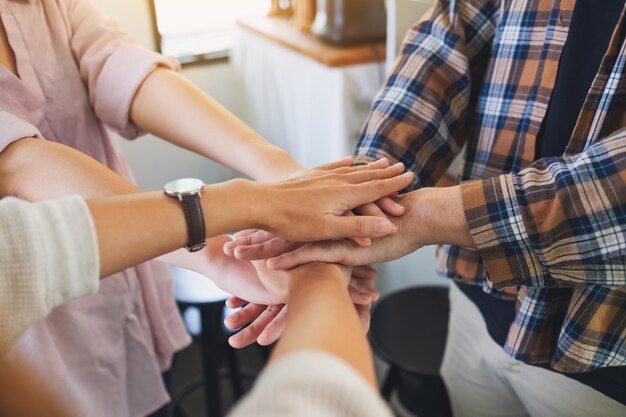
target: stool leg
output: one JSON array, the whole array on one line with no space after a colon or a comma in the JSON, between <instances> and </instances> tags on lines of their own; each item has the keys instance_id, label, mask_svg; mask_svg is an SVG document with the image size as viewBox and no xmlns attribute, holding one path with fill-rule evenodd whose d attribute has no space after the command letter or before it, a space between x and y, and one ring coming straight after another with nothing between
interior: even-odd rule
<instances>
[{"instance_id":1,"label":"stool leg","mask_svg":"<svg viewBox=\"0 0 626 417\"><path fill-rule=\"evenodd\" d=\"M202 362L204 382L204 389L206 413L207 417L221 417L221 402L219 386L220 349L219 336L219 326L223 305L215 304L203 309L202 310L202 322L201 345Z\"/></svg>"},{"instance_id":2,"label":"stool leg","mask_svg":"<svg viewBox=\"0 0 626 417\"><path fill-rule=\"evenodd\" d=\"M243 389L240 377L240 370L239 363L237 358L237 354L234 348L227 346L226 349L228 364L229 372L229 376L234 396L234 401L236 401L241 397L243 393Z\"/></svg>"},{"instance_id":3,"label":"stool leg","mask_svg":"<svg viewBox=\"0 0 626 417\"><path fill-rule=\"evenodd\" d=\"M381 391L381 396L388 401L393 390L398 384L399 373L399 369L393 365L391 365L387 375L382 386Z\"/></svg>"}]
</instances>

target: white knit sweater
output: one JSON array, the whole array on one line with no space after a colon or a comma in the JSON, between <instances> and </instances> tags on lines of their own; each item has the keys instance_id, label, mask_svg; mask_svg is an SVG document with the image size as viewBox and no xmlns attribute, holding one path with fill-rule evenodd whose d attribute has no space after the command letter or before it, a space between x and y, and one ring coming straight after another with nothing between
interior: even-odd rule
<instances>
[{"instance_id":1,"label":"white knit sweater","mask_svg":"<svg viewBox=\"0 0 626 417\"><path fill-rule=\"evenodd\" d=\"M31 204L10 197L0 201L0 307L0 354L4 354L29 326L46 315L55 307L73 298L96 292L99 284L99 261L96 235L86 203L80 197L71 197L61 200ZM262 374L251 393L230 413L230 417L390 417L392 415L378 394L345 362L330 355L318 352L302 352L282 359L269 366Z\"/></svg>"},{"instance_id":2,"label":"white knit sweater","mask_svg":"<svg viewBox=\"0 0 626 417\"><path fill-rule=\"evenodd\" d=\"M99 287L99 258L95 231L85 202L80 197L70 197L62 200L37 203L29 203L13 198L5 198L0 201L0 354L4 355L29 326L45 316L55 307L73 298L96 292Z\"/></svg>"}]
</instances>

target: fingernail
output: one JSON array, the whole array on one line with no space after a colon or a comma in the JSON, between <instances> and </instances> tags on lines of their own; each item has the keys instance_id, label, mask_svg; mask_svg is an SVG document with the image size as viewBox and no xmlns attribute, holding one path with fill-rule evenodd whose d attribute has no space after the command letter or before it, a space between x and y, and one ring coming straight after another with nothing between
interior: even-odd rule
<instances>
[{"instance_id":1,"label":"fingernail","mask_svg":"<svg viewBox=\"0 0 626 417\"><path fill-rule=\"evenodd\" d=\"M238 313L234 313L224 319L227 321L232 322L237 320L238 318L239 320L239 315Z\"/></svg>"},{"instance_id":2,"label":"fingernail","mask_svg":"<svg viewBox=\"0 0 626 417\"><path fill-rule=\"evenodd\" d=\"M405 173L401 175L406 178L413 178L414 176L415 175L411 172L405 172Z\"/></svg>"},{"instance_id":3,"label":"fingernail","mask_svg":"<svg viewBox=\"0 0 626 417\"><path fill-rule=\"evenodd\" d=\"M360 294L361 298L365 301L370 301L372 299L372 295L369 293L365 292L361 292Z\"/></svg>"},{"instance_id":4,"label":"fingernail","mask_svg":"<svg viewBox=\"0 0 626 417\"><path fill-rule=\"evenodd\" d=\"M372 300L375 302L376 300L377 302L380 297L380 294L377 290L372 296Z\"/></svg>"},{"instance_id":5,"label":"fingernail","mask_svg":"<svg viewBox=\"0 0 626 417\"><path fill-rule=\"evenodd\" d=\"M401 162L398 162L394 164L393 166L394 168L396 167L403 166L405 165Z\"/></svg>"},{"instance_id":6,"label":"fingernail","mask_svg":"<svg viewBox=\"0 0 626 417\"><path fill-rule=\"evenodd\" d=\"M387 234L391 232L395 226L394 226L389 222L384 220L380 220L376 222L375 227L375 233L380 234Z\"/></svg>"}]
</instances>

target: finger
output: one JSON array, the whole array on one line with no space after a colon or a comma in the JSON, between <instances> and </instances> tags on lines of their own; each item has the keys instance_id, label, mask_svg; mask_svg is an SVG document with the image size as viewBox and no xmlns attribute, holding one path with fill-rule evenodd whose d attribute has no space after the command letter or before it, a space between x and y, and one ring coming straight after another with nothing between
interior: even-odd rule
<instances>
[{"instance_id":1,"label":"finger","mask_svg":"<svg viewBox=\"0 0 626 417\"><path fill-rule=\"evenodd\" d=\"M233 239L250 235L256 233L260 231L259 229L247 229L245 230L239 231L235 233L232 234Z\"/></svg>"},{"instance_id":2,"label":"finger","mask_svg":"<svg viewBox=\"0 0 626 417\"><path fill-rule=\"evenodd\" d=\"M229 344L235 348L242 348L254 343L262 332L267 326L280 312L283 306L273 305L267 307L255 320L242 330L229 338Z\"/></svg>"},{"instance_id":3,"label":"finger","mask_svg":"<svg viewBox=\"0 0 626 417\"><path fill-rule=\"evenodd\" d=\"M353 238L354 242L361 247L367 247L371 246L372 242L370 238Z\"/></svg>"},{"instance_id":4,"label":"finger","mask_svg":"<svg viewBox=\"0 0 626 417\"><path fill-rule=\"evenodd\" d=\"M364 170L383 169L389 167L389 162L387 158L382 158L367 164L346 167L334 169L333 168L332 173L337 174L349 174L357 172L366 171Z\"/></svg>"},{"instance_id":5,"label":"finger","mask_svg":"<svg viewBox=\"0 0 626 417\"><path fill-rule=\"evenodd\" d=\"M275 270L286 270L304 264L312 262L325 262L330 263L342 261L343 250L338 244L331 242L324 243L311 243L295 250L270 259L267 262L268 267ZM342 244L349 245L348 240ZM354 248L354 243L351 244Z\"/></svg>"},{"instance_id":6,"label":"finger","mask_svg":"<svg viewBox=\"0 0 626 417\"><path fill-rule=\"evenodd\" d=\"M234 255L237 259L244 260L261 260L275 257L302 247L305 243L297 243L286 241L280 238L276 238L267 242L250 246L241 246L235 249Z\"/></svg>"},{"instance_id":7,"label":"finger","mask_svg":"<svg viewBox=\"0 0 626 417\"><path fill-rule=\"evenodd\" d=\"M357 214L367 216L373 216L377 217L386 218L385 214L383 212L376 204L373 203L369 203L358 207L354 210Z\"/></svg>"},{"instance_id":8,"label":"finger","mask_svg":"<svg viewBox=\"0 0 626 417\"><path fill-rule=\"evenodd\" d=\"M260 316L267 307L264 305L254 304L250 303L243 308L226 317L224 320L224 324L226 328L233 330L240 328L247 325L252 322Z\"/></svg>"},{"instance_id":9,"label":"finger","mask_svg":"<svg viewBox=\"0 0 626 417\"><path fill-rule=\"evenodd\" d=\"M354 210L361 215L375 216L378 217L385 218L384 214L374 203L369 203ZM370 238L356 238L352 239L361 247L367 247L371 246L372 242Z\"/></svg>"},{"instance_id":10,"label":"finger","mask_svg":"<svg viewBox=\"0 0 626 417\"><path fill-rule=\"evenodd\" d=\"M363 327L365 333L367 333L369 329L371 321L371 305L355 305L356 310L360 321Z\"/></svg>"},{"instance_id":11,"label":"finger","mask_svg":"<svg viewBox=\"0 0 626 417\"><path fill-rule=\"evenodd\" d=\"M397 192L409 186L412 182L414 178L414 174L410 172L407 172L403 174L392 178L370 181L365 183L353 185L353 189L346 194L350 208L354 208L370 202L376 201L394 192Z\"/></svg>"},{"instance_id":12,"label":"finger","mask_svg":"<svg viewBox=\"0 0 626 417\"><path fill-rule=\"evenodd\" d=\"M357 184L370 181L384 179L392 178L401 174L405 171L404 164L399 162L391 166L381 169L366 169L353 172L346 174L347 180L354 184Z\"/></svg>"},{"instance_id":13,"label":"finger","mask_svg":"<svg viewBox=\"0 0 626 417\"><path fill-rule=\"evenodd\" d=\"M238 297L233 296L233 297L228 298L225 303L228 308L237 308L245 306L248 302Z\"/></svg>"},{"instance_id":14,"label":"finger","mask_svg":"<svg viewBox=\"0 0 626 417\"><path fill-rule=\"evenodd\" d=\"M352 279L348 288L348 290L356 292L361 293L361 297L360 300L364 299L365 296L369 296L371 302L376 302L380 298L380 294L377 290L373 288L372 282L356 280ZM360 302L352 302L355 304L363 304Z\"/></svg>"},{"instance_id":15,"label":"finger","mask_svg":"<svg viewBox=\"0 0 626 417\"><path fill-rule=\"evenodd\" d=\"M321 165L313 169L318 170L332 170L344 167L348 167L352 165L353 163L353 158L351 155L340 160Z\"/></svg>"},{"instance_id":16,"label":"finger","mask_svg":"<svg viewBox=\"0 0 626 417\"><path fill-rule=\"evenodd\" d=\"M374 280L377 276L377 270L370 266L355 266L352 270L352 276L359 279L368 280Z\"/></svg>"},{"instance_id":17,"label":"finger","mask_svg":"<svg viewBox=\"0 0 626 417\"><path fill-rule=\"evenodd\" d=\"M245 235L232 240L224 244L224 252L228 255L233 256L236 248L240 246L248 246L262 243L275 238L276 236L270 232L259 230L252 234Z\"/></svg>"},{"instance_id":18,"label":"finger","mask_svg":"<svg viewBox=\"0 0 626 417\"><path fill-rule=\"evenodd\" d=\"M373 303L373 297L371 293L370 294L370 289L366 288L363 292L361 289L349 285L348 290L350 298L353 304L358 305L365 305Z\"/></svg>"},{"instance_id":19,"label":"finger","mask_svg":"<svg viewBox=\"0 0 626 417\"><path fill-rule=\"evenodd\" d=\"M354 242L358 245L362 247L367 247L371 246L372 242L370 238L353 238ZM344 215L350 217L356 215L351 211L347 211Z\"/></svg>"},{"instance_id":20,"label":"finger","mask_svg":"<svg viewBox=\"0 0 626 417\"><path fill-rule=\"evenodd\" d=\"M385 197L376 202L376 206L380 208L384 213L397 217L402 216L406 210L405 207L395 201L391 198Z\"/></svg>"},{"instance_id":21,"label":"finger","mask_svg":"<svg viewBox=\"0 0 626 417\"><path fill-rule=\"evenodd\" d=\"M345 237L381 237L396 233L398 229L395 225L388 220L377 217L365 216L347 217L329 216L329 219L327 220L328 226L325 230L326 235L322 235L320 239L333 239Z\"/></svg>"},{"instance_id":22,"label":"finger","mask_svg":"<svg viewBox=\"0 0 626 417\"><path fill-rule=\"evenodd\" d=\"M259 345L266 346L270 345L275 342L282 337L287 325L287 316L288 306L285 306L282 310L262 332L257 339L257 342Z\"/></svg>"}]
</instances>

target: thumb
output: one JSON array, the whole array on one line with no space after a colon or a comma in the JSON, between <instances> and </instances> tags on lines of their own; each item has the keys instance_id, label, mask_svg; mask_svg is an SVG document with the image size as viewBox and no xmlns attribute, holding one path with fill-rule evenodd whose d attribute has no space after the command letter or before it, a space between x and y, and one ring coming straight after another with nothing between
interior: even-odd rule
<instances>
[{"instance_id":1,"label":"thumb","mask_svg":"<svg viewBox=\"0 0 626 417\"><path fill-rule=\"evenodd\" d=\"M326 229L330 235L324 237L324 239L331 239L348 237L353 238L358 237L373 238L386 236L397 232L397 227L387 219L373 216L359 216L343 217L335 216L329 222L329 227Z\"/></svg>"}]
</instances>

